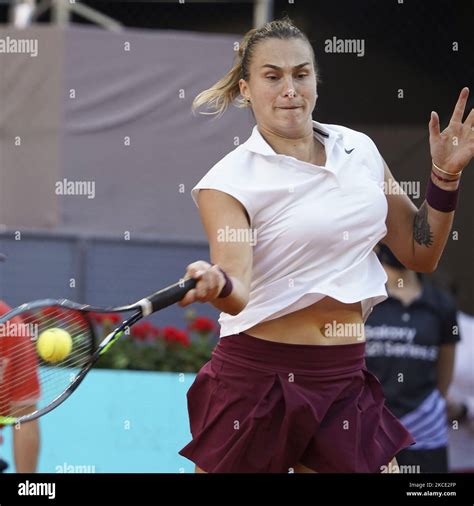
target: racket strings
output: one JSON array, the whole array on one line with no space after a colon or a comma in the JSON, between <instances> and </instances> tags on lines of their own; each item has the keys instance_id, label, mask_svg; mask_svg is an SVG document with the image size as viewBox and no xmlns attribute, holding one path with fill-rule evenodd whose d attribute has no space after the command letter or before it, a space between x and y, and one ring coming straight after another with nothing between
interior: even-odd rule
<instances>
[{"instance_id":1,"label":"racket strings","mask_svg":"<svg viewBox=\"0 0 474 506\"><path fill-rule=\"evenodd\" d=\"M63 320L61 326L53 325L49 322L38 332L38 336L45 330L53 328L60 328L67 331L70 335L72 340L72 348L71 353L76 350L80 349L83 347L92 348L92 341L87 334L90 334L90 330L87 323L83 322L80 322L76 325L69 324L69 321ZM31 346L35 346L34 341L31 337L21 336L22 341L17 345L10 348L10 353L14 354L14 358L21 360L31 352ZM77 335L82 336L84 331L86 334L86 339L83 339L84 343L83 345L78 344ZM20 353L22 349L24 353Z\"/></svg>"},{"instance_id":2,"label":"racket strings","mask_svg":"<svg viewBox=\"0 0 474 506\"><path fill-rule=\"evenodd\" d=\"M62 393L70 384L81 369L86 365L94 350L94 341L90 323L81 311L52 306L35 309L9 320L10 335L6 333L8 342L2 346L2 339L0 335L0 416L14 417L20 414L25 415L26 407L21 405L26 400L31 400L30 413L35 410L34 404L35 398L42 406L48 404ZM54 362L55 357L40 356L37 345L38 338L45 330L61 329L69 334L72 342L72 347L67 355Z\"/></svg>"},{"instance_id":3,"label":"racket strings","mask_svg":"<svg viewBox=\"0 0 474 506\"><path fill-rule=\"evenodd\" d=\"M30 370L31 370L31 364L25 359L33 355L37 355L37 351L33 342L29 341L12 349L9 354L12 361L17 364L21 364L15 367L15 376L20 378ZM54 365L57 368L67 368L72 366L76 366L89 358L92 352L92 343L90 340L84 342L84 344L74 346L69 355L63 360Z\"/></svg>"},{"instance_id":4,"label":"racket strings","mask_svg":"<svg viewBox=\"0 0 474 506\"><path fill-rule=\"evenodd\" d=\"M54 328L61 328L69 332L72 338L76 335L78 326L85 326L86 330L89 331L87 323L81 313L77 312L74 315L69 312L67 318L58 311L54 317L52 314L50 318L45 320L43 316L38 316L35 314L29 314L25 317L21 317L22 322L16 322L14 325L20 328L26 327L28 328L32 327L36 329L32 334L37 334L35 339L40 335L42 331ZM22 337L26 339L33 340L30 331L27 335L13 336L16 337ZM78 325L70 324L73 319L77 319ZM18 344L18 348L23 346L23 342ZM16 320L18 317L14 317Z\"/></svg>"},{"instance_id":5,"label":"racket strings","mask_svg":"<svg viewBox=\"0 0 474 506\"><path fill-rule=\"evenodd\" d=\"M48 385L52 385L52 380L56 378L60 370L64 370L66 374L70 374L72 379L76 375L71 372L72 369L78 369L79 365L77 360L66 363L62 363L61 365L50 367L44 365L41 369L41 382L43 386ZM15 388L20 390L24 386L30 381L36 377L37 371L29 367L24 367L23 369L15 370L10 381L15 383ZM90 356L89 350L82 354L85 360L83 362L85 365ZM0 399L5 398L9 395L6 391L2 392L0 390Z\"/></svg>"},{"instance_id":6,"label":"racket strings","mask_svg":"<svg viewBox=\"0 0 474 506\"><path fill-rule=\"evenodd\" d=\"M80 365L77 359L73 361L64 361L61 365L53 366L45 366L41 367L40 378L43 392L46 393L46 387L50 390L54 388L56 390L55 385L59 383L60 388L64 385L64 377L60 376L61 371L69 376L71 383L76 376L76 372L72 372L73 369L78 370L84 365L85 365L90 357L90 353L87 349L81 356L85 358ZM36 375L36 371L26 367L24 370L16 372L12 377L12 383L14 380L16 389L20 389L28 384ZM8 395L6 392L3 396L0 392L0 400Z\"/></svg>"},{"instance_id":7,"label":"racket strings","mask_svg":"<svg viewBox=\"0 0 474 506\"><path fill-rule=\"evenodd\" d=\"M24 376L31 370L31 364L24 360L27 358L37 354L33 343L29 341L15 347L10 353L11 360L17 364L22 364L15 367L14 376L17 378ZM55 368L68 368L72 366L76 367L80 364L87 361L92 352L92 344L91 340L86 340L83 344L74 346L69 355L63 360L55 364ZM72 328L67 329L71 332Z\"/></svg>"},{"instance_id":8,"label":"racket strings","mask_svg":"<svg viewBox=\"0 0 474 506\"><path fill-rule=\"evenodd\" d=\"M59 372L63 370L67 373L73 376L71 370L79 368L81 364L85 364L91 355L88 349L81 354L84 360L78 361L77 356L74 361L66 361L59 365L51 367L45 366L41 367L41 383L43 392L45 391L45 387L52 388L54 384L54 380L58 377ZM16 390L20 390L36 377L37 371L29 367L24 367L23 369L15 370L12 374L9 383L14 384ZM6 398L10 395L8 391L0 392L0 403L2 398ZM61 378L61 383L65 382Z\"/></svg>"}]
</instances>

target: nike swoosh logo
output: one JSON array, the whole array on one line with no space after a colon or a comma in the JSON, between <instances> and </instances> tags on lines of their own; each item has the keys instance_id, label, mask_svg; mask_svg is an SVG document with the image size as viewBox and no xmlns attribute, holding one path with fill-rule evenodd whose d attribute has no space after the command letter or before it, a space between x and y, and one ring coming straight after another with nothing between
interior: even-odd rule
<instances>
[{"instance_id":1,"label":"nike swoosh logo","mask_svg":"<svg viewBox=\"0 0 474 506\"><path fill-rule=\"evenodd\" d=\"M345 152L348 154L352 153L352 150L353 152L355 148L353 148L350 150L345 149Z\"/></svg>"}]
</instances>

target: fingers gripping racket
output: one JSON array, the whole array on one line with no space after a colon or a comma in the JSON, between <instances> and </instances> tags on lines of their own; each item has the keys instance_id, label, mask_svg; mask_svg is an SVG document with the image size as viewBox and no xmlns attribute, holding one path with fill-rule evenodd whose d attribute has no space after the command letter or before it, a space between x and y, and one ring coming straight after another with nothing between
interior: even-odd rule
<instances>
[{"instance_id":1,"label":"fingers gripping racket","mask_svg":"<svg viewBox=\"0 0 474 506\"><path fill-rule=\"evenodd\" d=\"M130 305L105 308L81 304L64 299L59 300L47 299L26 303L12 310L0 318L0 425L11 425L34 420L49 412L61 404L73 393L96 362L122 336L129 334L129 328L142 318L181 300L187 292L196 286L197 280L192 278L184 279ZM90 313L120 313L135 311L132 315L111 332L97 346L95 342L93 328L89 317Z\"/></svg>"}]
</instances>

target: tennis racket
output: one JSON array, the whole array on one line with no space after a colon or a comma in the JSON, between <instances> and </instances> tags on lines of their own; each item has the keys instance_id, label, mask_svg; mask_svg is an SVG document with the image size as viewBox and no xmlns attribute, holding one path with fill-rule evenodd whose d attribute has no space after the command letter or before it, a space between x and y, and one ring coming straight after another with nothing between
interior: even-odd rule
<instances>
[{"instance_id":1,"label":"tennis racket","mask_svg":"<svg viewBox=\"0 0 474 506\"><path fill-rule=\"evenodd\" d=\"M197 279L186 278L130 305L105 308L82 304L64 299L45 299L26 303L12 310L0 318L0 425L12 425L37 419L63 403L76 389L99 358L121 337L129 334L130 327L142 318L150 315L181 300L187 292L196 286ZM132 312L134 313L111 332L97 345L94 338L94 333L90 318L90 313L121 313ZM39 344L47 330L62 338L63 349L54 350L55 339L51 339L53 354L47 357Z\"/></svg>"}]
</instances>

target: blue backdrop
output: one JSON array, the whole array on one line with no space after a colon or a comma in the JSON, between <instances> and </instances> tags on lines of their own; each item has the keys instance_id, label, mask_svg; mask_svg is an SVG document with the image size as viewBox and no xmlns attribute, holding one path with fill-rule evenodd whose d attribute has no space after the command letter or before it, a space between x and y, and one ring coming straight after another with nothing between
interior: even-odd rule
<instances>
[{"instance_id":1,"label":"blue backdrop","mask_svg":"<svg viewBox=\"0 0 474 506\"><path fill-rule=\"evenodd\" d=\"M191 440L187 410L186 393L194 380L196 374L103 370L92 370L78 389L63 405L40 419L41 447L38 471L50 473L64 472L171 473L194 472L194 463L180 456L177 452ZM0 448L0 455L11 464L9 472L14 472L12 449L12 428L4 428L5 443Z\"/></svg>"}]
</instances>

